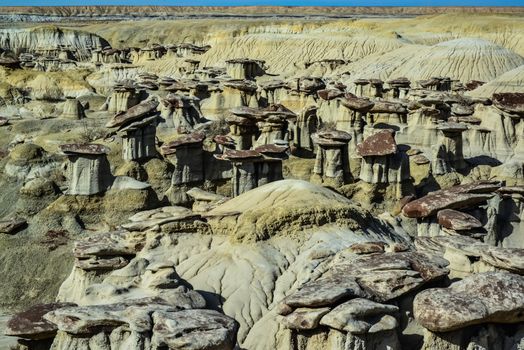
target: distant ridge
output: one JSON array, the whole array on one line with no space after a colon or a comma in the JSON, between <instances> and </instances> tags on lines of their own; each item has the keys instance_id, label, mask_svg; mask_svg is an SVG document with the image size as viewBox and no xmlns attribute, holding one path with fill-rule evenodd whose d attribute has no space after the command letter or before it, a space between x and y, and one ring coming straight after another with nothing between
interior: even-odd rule
<instances>
[{"instance_id":1,"label":"distant ridge","mask_svg":"<svg viewBox=\"0 0 524 350\"><path fill-rule=\"evenodd\" d=\"M235 7L213 6L137 6L38 6L15 7L11 6L4 7L0 6L0 14L21 15L47 15L68 17L81 16L94 16L98 15L150 17L175 15L180 14L186 15L191 14L214 14L251 15L329 15L333 16L338 15L346 16L351 15L417 15L449 13L477 13L481 14L504 13L524 14L524 7L515 6L511 7L392 7L323 7L319 6L311 7L271 6L241 6Z\"/></svg>"}]
</instances>

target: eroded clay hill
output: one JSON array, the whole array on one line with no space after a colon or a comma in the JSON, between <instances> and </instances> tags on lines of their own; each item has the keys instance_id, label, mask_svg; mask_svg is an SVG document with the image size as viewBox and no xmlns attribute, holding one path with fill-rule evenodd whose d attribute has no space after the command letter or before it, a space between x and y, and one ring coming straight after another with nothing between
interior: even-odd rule
<instances>
[{"instance_id":1,"label":"eroded clay hill","mask_svg":"<svg viewBox=\"0 0 524 350\"><path fill-rule=\"evenodd\" d=\"M149 20L112 22L7 25L0 29L0 277L4 284L0 291L1 347L29 350L281 349L286 350L423 350L520 349L524 341L524 146L523 25L519 15L449 13L408 18L338 19L273 18ZM46 16L80 16L90 8L50 9ZM99 8L103 16L126 14L125 8ZM147 8L150 17L164 9Z\"/></svg>"}]
</instances>

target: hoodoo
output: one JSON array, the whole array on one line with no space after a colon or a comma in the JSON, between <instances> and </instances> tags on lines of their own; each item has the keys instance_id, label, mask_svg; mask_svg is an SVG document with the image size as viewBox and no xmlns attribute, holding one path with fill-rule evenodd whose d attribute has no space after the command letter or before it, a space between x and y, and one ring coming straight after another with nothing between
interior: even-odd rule
<instances>
[{"instance_id":1,"label":"hoodoo","mask_svg":"<svg viewBox=\"0 0 524 350\"><path fill-rule=\"evenodd\" d=\"M109 162L107 158L108 148L99 144L65 144L60 146L60 150L67 157L68 161L66 167L68 182L68 187L67 194L72 195L92 195L102 193L108 189L112 183L113 178L111 172Z\"/></svg>"}]
</instances>

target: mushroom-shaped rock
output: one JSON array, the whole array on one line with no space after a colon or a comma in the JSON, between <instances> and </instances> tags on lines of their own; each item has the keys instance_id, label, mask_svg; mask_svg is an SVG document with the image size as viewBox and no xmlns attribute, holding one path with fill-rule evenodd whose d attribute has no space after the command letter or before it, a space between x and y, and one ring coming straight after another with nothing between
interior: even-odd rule
<instances>
[{"instance_id":1,"label":"mushroom-shaped rock","mask_svg":"<svg viewBox=\"0 0 524 350\"><path fill-rule=\"evenodd\" d=\"M155 112L159 104L159 102L153 99L141 103L128 109L127 111L116 114L105 126L109 128L120 127L130 122L135 121Z\"/></svg>"},{"instance_id":2,"label":"mushroom-shaped rock","mask_svg":"<svg viewBox=\"0 0 524 350\"><path fill-rule=\"evenodd\" d=\"M232 187L233 185L233 196L235 197L245 192L273 181L277 181L282 179L282 157L273 157L269 155L266 156L256 150L231 150L227 149L222 156L217 158L231 161L233 168Z\"/></svg>"},{"instance_id":3,"label":"mushroom-shaped rock","mask_svg":"<svg viewBox=\"0 0 524 350\"><path fill-rule=\"evenodd\" d=\"M353 96L347 96L347 97L341 100L342 101L342 105L352 110L363 113L366 113L373 108L374 104L375 103L366 98L361 98Z\"/></svg>"},{"instance_id":4,"label":"mushroom-shaped rock","mask_svg":"<svg viewBox=\"0 0 524 350\"><path fill-rule=\"evenodd\" d=\"M282 159L287 157L287 152L290 148L286 146L281 146L273 144L266 144L256 147L254 150L268 157L277 158L278 158Z\"/></svg>"},{"instance_id":5,"label":"mushroom-shaped rock","mask_svg":"<svg viewBox=\"0 0 524 350\"><path fill-rule=\"evenodd\" d=\"M377 132L372 135L368 137L361 143L357 145L357 151L359 155L363 157L372 156L382 156L394 154L397 152L397 145L395 141L394 135L394 131L389 129L385 129Z\"/></svg>"},{"instance_id":6,"label":"mushroom-shaped rock","mask_svg":"<svg viewBox=\"0 0 524 350\"><path fill-rule=\"evenodd\" d=\"M451 209L443 209L438 212L437 215L438 222L441 226L451 230L460 231L473 229L482 227L482 223L477 219L471 215L466 213Z\"/></svg>"},{"instance_id":7,"label":"mushroom-shaped rock","mask_svg":"<svg viewBox=\"0 0 524 350\"><path fill-rule=\"evenodd\" d=\"M161 147L162 153L175 167L172 179L172 184L177 185L202 181L204 178L204 162L202 145L205 138L205 135L201 133L191 133L193 134L184 135L176 140L168 143Z\"/></svg>"},{"instance_id":8,"label":"mushroom-shaped rock","mask_svg":"<svg viewBox=\"0 0 524 350\"><path fill-rule=\"evenodd\" d=\"M97 144L64 144L59 147L62 153L66 155L68 159L67 170L67 177L69 181L69 187L67 193L73 195L91 195L104 192L110 187L114 180L107 157L107 153L109 152L109 148L103 145Z\"/></svg>"},{"instance_id":9,"label":"mushroom-shaped rock","mask_svg":"<svg viewBox=\"0 0 524 350\"><path fill-rule=\"evenodd\" d=\"M433 332L447 332L476 324L489 323L518 323L524 321L524 277L510 273L496 272L490 272L471 275L458 282L453 283L450 287L429 289L421 292L414 299L414 314L417 321L423 326Z\"/></svg>"},{"instance_id":10,"label":"mushroom-shaped rock","mask_svg":"<svg viewBox=\"0 0 524 350\"><path fill-rule=\"evenodd\" d=\"M410 178L409 165L409 157L403 152L398 152L397 146L394 136L394 131L389 129L385 129L377 132L368 137L361 143L357 144L357 153L362 157L361 168L359 178L368 183L401 183ZM402 193L398 193L398 196L402 196Z\"/></svg>"},{"instance_id":11,"label":"mushroom-shaped rock","mask_svg":"<svg viewBox=\"0 0 524 350\"><path fill-rule=\"evenodd\" d=\"M6 327L5 334L9 336L14 336L27 339L36 340L46 339L54 337L57 331L57 326L43 317L47 313L64 307L75 306L77 304L69 303L52 303L48 304L37 304L22 312L16 314L11 317L7 323Z\"/></svg>"},{"instance_id":12,"label":"mushroom-shaped rock","mask_svg":"<svg viewBox=\"0 0 524 350\"><path fill-rule=\"evenodd\" d=\"M320 177L322 182L329 181L333 181L338 184L347 183L351 176L349 166L348 144L351 139L351 135L343 131L333 130L329 131L321 131L312 135L312 140L317 146L315 165L313 171L313 173Z\"/></svg>"},{"instance_id":13,"label":"mushroom-shaped rock","mask_svg":"<svg viewBox=\"0 0 524 350\"><path fill-rule=\"evenodd\" d=\"M258 76L264 75L264 66L265 62L260 60L256 60L244 58L242 59L234 59L226 60L226 71L228 75L234 79L253 79Z\"/></svg>"}]
</instances>

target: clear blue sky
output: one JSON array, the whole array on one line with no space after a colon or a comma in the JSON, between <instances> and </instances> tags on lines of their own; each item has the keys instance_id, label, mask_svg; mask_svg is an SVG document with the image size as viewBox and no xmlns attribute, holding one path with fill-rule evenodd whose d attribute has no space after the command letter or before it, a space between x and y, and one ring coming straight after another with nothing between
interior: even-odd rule
<instances>
[{"instance_id":1,"label":"clear blue sky","mask_svg":"<svg viewBox=\"0 0 524 350\"><path fill-rule=\"evenodd\" d=\"M238 6L261 5L292 6L524 6L524 0L179 0L177 1L169 0L83 0L0 0L0 6L76 6L99 5L130 5L191 6Z\"/></svg>"}]
</instances>

